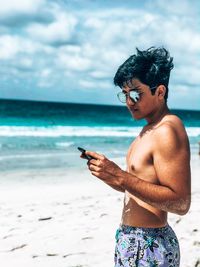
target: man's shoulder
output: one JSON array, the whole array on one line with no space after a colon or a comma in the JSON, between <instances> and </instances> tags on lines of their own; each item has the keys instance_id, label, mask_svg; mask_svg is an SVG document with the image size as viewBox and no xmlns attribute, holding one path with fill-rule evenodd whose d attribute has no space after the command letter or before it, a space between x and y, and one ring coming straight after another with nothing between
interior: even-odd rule
<instances>
[{"instance_id":1,"label":"man's shoulder","mask_svg":"<svg viewBox=\"0 0 200 267\"><path fill-rule=\"evenodd\" d=\"M187 134L184 126L183 123L179 117L175 115L171 114L167 116L166 116L156 128L154 132L154 139L158 147L160 145L163 149L166 145L170 148L179 146L179 148L182 144L187 142Z\"/></svg>"},{"instance_id":2,"label":"man's shoulder","mask_svg":"<svg viewBox=\"0 0 200 267\"><path fill-rule=\"evenodd\" d=\"M166 116L165 116L155 129L155 134L157 135L166 134L166 135L181 134L183 131L185 134L185 128L183 123L181 119L177 116L173 114L171 114Z\"/></svg>"}]
</instances>

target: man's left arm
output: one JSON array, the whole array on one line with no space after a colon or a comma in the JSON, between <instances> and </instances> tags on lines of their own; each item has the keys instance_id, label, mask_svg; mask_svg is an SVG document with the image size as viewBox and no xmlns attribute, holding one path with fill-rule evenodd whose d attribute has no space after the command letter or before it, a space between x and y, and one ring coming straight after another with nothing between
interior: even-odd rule
<instances>
[{"instance_id":1,"label":"man's left arm","mask_svg":"<svg viewBox=\"0 0 200 267\"><path fill-rule=\"evenodd\" d=\"M190 162L190 156L189 145L186 133L180 138L173 127L167 125L158 131L156 141L155 150L153 153L153 162L156 174L160 184L152 184L130 174L126 173L122 179L122 183L125 189L143 201L159 209L169 212L178 213L176 214L182 215L186 214L190 207L191 195L191 185Z\"/></svg>"}]
</instances>

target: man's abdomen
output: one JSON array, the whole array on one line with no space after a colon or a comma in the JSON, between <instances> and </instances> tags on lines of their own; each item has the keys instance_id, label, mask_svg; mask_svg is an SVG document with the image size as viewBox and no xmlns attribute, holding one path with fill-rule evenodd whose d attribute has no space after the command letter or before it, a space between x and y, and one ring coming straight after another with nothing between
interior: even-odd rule
<instances>
[{"instance_id":1,"label":"man's abdomen","mask_svg":"<svg viewBox=\"0 0 200 267\"><path fill-rule=\"evenodd\" d=\"M121 224L140 227L154 227L152 228L158 227L162 227L166 225L167 223L167 213L163 211L159 210L144 202L133 196L127 192L125 192L124 206L122 214Z\"/></svg>"}]
</instances>

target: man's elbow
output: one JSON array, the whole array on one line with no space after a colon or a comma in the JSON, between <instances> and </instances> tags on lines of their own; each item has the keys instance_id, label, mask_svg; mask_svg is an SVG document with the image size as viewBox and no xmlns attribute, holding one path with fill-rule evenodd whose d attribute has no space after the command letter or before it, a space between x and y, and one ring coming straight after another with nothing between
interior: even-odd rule
<instances>
[{"instance_id":1,"label":"man's elbow","mask_svg":"<svg viewBox=\"0 0 200 267\"><path fill-rule=\"evenodd\" d=\"M182 216L187 214L189 210L189 208L187 209L181 209L176 211L177 216L178 215L181 215Z\"/></svg>"},{"instance_id":2,"label":"man's elbow","mask_svg":"<svg viewBox=\"0 0 200 267\"><path fill-rule=\"evenodd\" d=\"M191 197L188 197L188 198L184 200L182 198L180 202L179 200L179 204L177 208L175 213L182 216L188 213L189 209L190 209L191 201Z\"/></svg>"}]
</instances>

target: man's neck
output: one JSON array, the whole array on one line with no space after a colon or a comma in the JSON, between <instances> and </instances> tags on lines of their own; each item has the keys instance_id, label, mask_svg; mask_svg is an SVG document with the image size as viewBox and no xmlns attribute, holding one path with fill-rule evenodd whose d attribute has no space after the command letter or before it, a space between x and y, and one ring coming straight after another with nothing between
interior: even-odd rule
<instances>
[{"instance_id":1,"label":"man's neck","mask_svg":"<svg viewBox=\"0 0 200 267\"><path fill-rule=\"evenodd\" d=\"M159 122L165 115L170 114L170 112L166 104L165 103L162 107L155 112L153 113L149 116L148 117L147 119L146 117L147 125L148 126L153 125Z\"/></svg>"}]
</instances>

